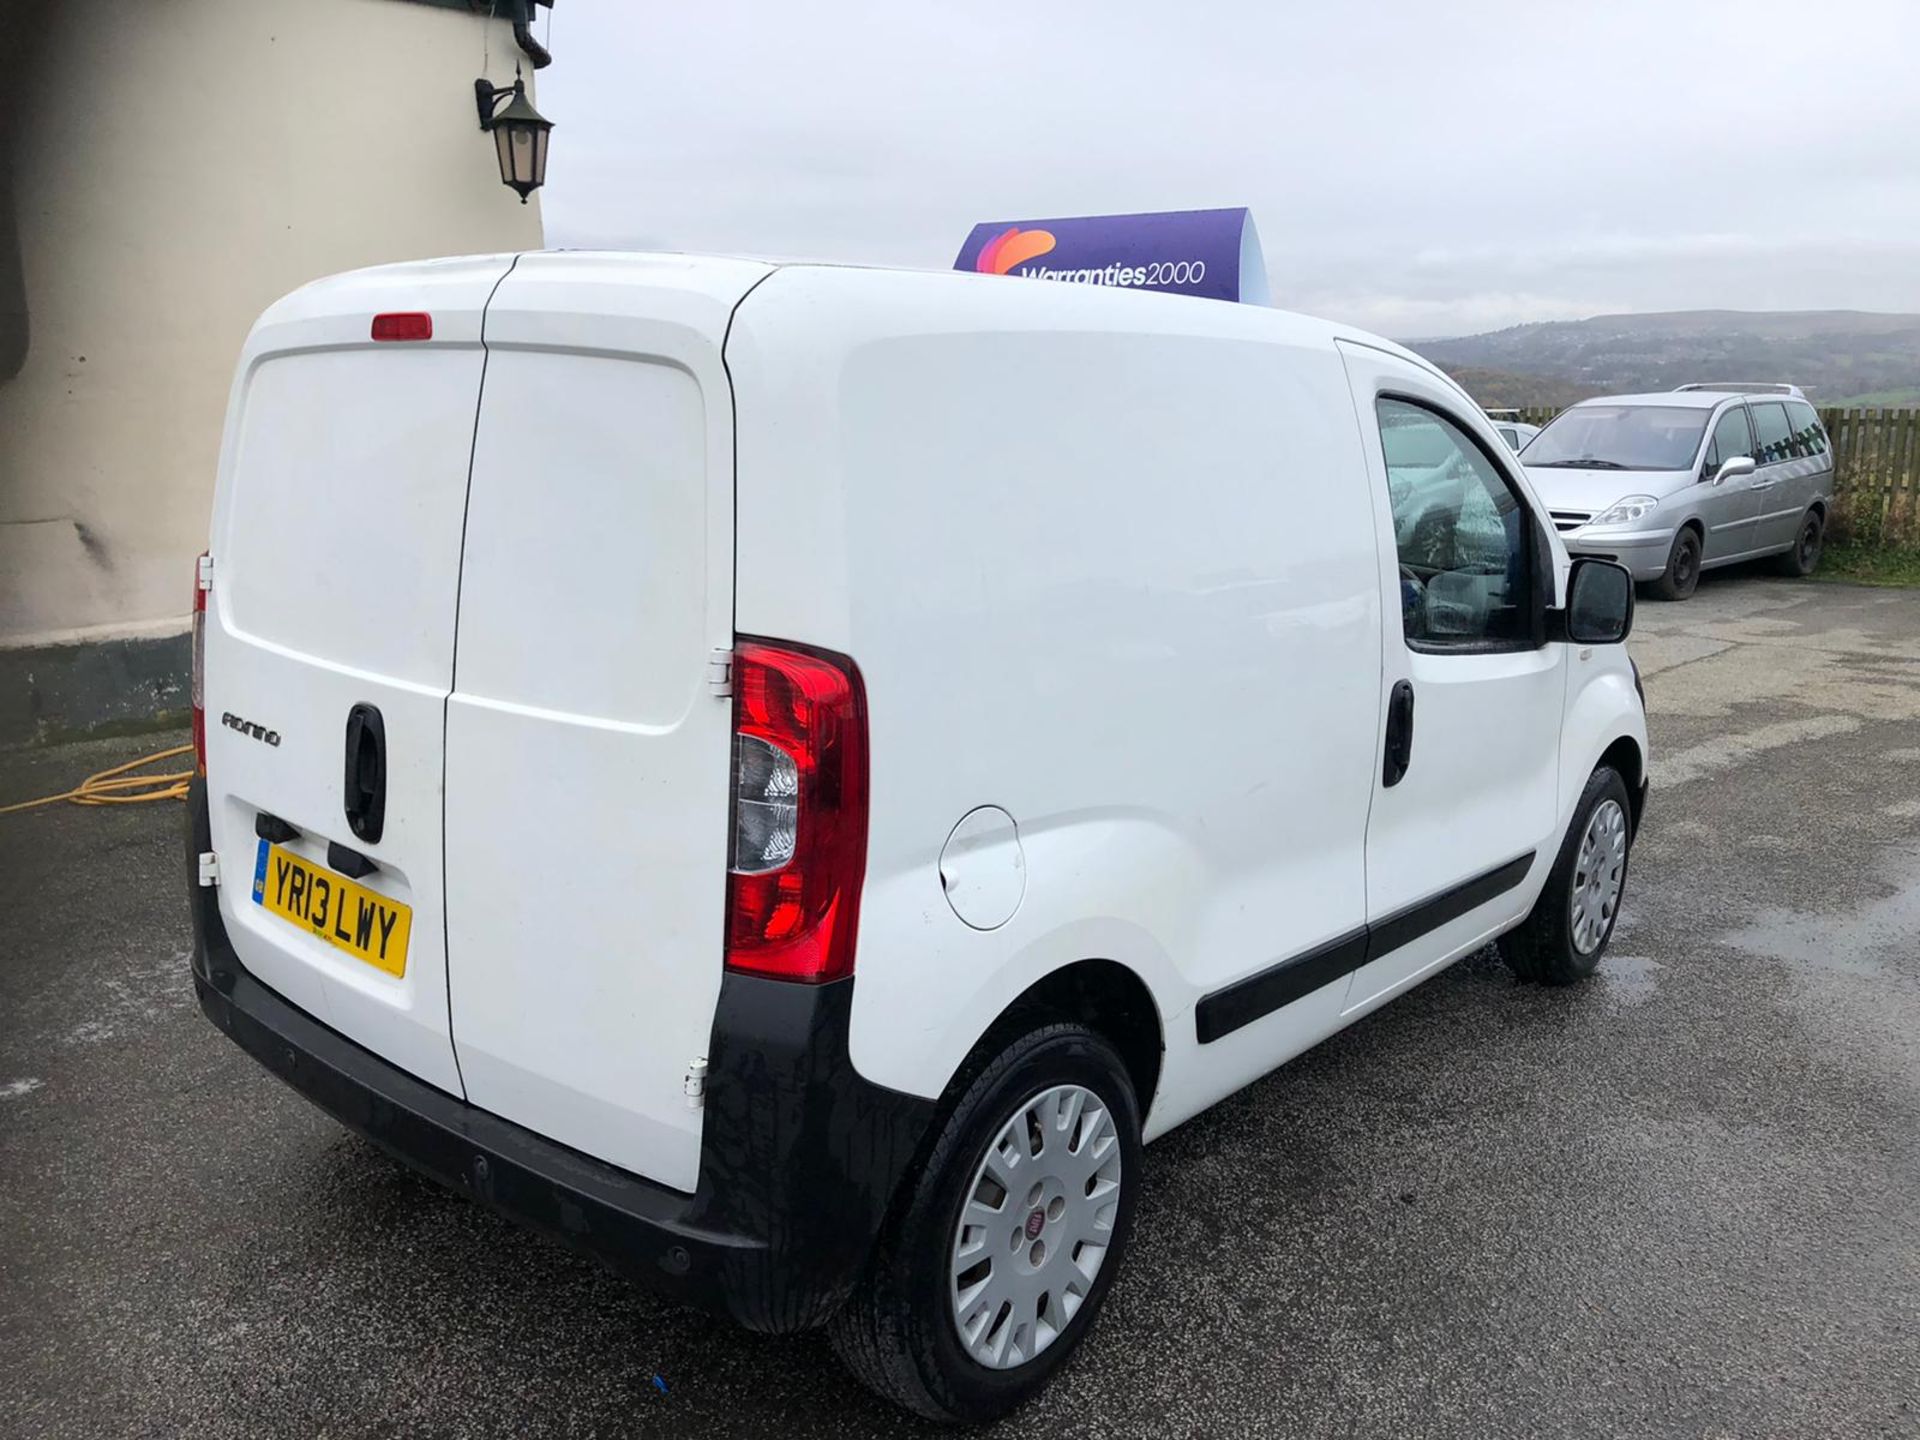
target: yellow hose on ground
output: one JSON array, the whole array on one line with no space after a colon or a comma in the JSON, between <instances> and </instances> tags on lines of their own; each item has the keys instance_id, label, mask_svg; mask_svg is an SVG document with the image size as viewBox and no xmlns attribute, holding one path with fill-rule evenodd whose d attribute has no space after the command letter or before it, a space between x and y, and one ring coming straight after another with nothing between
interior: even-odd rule
<instances>
[{"instance_id":1,"label":"yellow hose on ground","mask_svg":"<svg viewBox=\"0 0 1920 1440\"><path fill-rule=\"evenodd\" d=\"M64 802L87 806L141 803L150 801L186 798L193 770L155 775L138 775L127 773L158 762L191 753L193 746L187 745L159 751L91 775L73 789L62 793L0 807L0 816Z\"/></svg>"}]
</instances>

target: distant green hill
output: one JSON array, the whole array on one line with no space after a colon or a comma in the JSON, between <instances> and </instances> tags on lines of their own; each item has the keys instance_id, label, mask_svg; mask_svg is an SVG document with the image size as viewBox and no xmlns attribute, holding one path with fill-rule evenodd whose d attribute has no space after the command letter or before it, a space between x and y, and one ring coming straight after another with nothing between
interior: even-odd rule
<instances>
[{"instance_id":1,"label":"distant green hill","mask_svg":"<svg viewBox=\"0 0 1920 1440\"><path fill-rule=\"evenodd\" d=\"M1666 390L1684 382L1703 380L1786 381L1800 385L1817 404L1898 404L1920 398L1920 315L1848 311L1762 312L1715 310L1601 316L1586 320L1522 325L1475 336L1407 342L1411 347L1451 372L1485 405L1561 404L1586 395ZM1489 391L1483 395L1469 375Z\"/></svg>"},{"instance_id":2,"label":"distant green hill","mask_svg":"<svg viewBox=\"0 0 1920 1440\"><path fill-rule=\"evenodd\" d=\"M1476 366L1443 364L1443 368L1484 408L1508 407L1519 408L1550 407L1556 410L1604 392L1592 386L1538 375L1528 375Z\"/></svg>"},{"instance_id":3,"label":"distant green hill","mask_svg":"<svg viewBox=\"0 0 1920 1440\"><path fill-rule=\"evenodd\" d=\"M1820 403L1841 407L1902 408L1920 407L1920 387L1900 390L1882 391L1844 397L1830 401L1822 399Z\"/></svg>"}]
</instances>

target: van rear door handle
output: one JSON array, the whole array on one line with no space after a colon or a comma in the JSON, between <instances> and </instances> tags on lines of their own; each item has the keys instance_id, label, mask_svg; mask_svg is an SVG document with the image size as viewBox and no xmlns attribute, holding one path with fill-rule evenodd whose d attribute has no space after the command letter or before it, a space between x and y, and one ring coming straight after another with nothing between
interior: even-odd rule
<instances>
[{"instance_id":1,"label":"van rear door handle","mask_svg":"<svg viewBox=\"0 0 1920 1440\"><path fill-rule=\"evenodd\" d=\"M356 837L369 844L378 843L383 832L386 779L386 761L383 717L377 707L361 702L353 706L347 719L345 737L344 807L349 826Z\"/></svg>"},{"instance_id":2,"label":"van rear door handle","mask_svg":"<svg viewBox=\"0 0 1920 1440\"><path fill-rule=\"evenodd\" d=\"M1402 679L1394 685L1389 699L1382 781L1384 787L1391 787L1399 783L1410 767L1413 740L1414 692L1410 681Z\"/></svg>"}]
</instances>

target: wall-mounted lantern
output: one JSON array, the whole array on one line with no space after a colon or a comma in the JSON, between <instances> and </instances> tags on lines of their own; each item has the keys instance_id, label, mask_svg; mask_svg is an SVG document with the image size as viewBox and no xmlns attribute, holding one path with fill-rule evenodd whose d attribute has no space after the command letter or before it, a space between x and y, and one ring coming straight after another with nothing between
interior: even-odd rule
<instances>
[{"instance_id":1,"label":"wall-mounted lantern","mask_svg":"<svg viewBox=\"0 0 1920 1440\"><path fill-rule=\"evenodd\" d=\"M481 130L492 132L496 142L501 181L519 194L524 205L531 192L544 184L551 122L541 115L527 98L524 83L519 77L511 87L495 87L485 77L475 80L475 93ZM509 100L503 109L499 105L503 99Z\"/></svg>"}]
</instances>

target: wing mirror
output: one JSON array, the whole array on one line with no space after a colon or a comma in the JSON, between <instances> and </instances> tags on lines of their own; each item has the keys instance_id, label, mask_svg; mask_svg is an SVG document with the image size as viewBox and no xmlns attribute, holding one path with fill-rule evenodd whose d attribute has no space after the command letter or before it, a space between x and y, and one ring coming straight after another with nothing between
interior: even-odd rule
<instances>
[{"instance_id":1,"label":"wing mirror","mask_svg":"<svg viewBox=\"0 0 1920 1440\"><path fill-rule=\"evenodd\" d=\"M1573 559L1568 580L1568 598L1565 610L1550 613L1549 637L1580 645L1614 644L1625 640L1630 632L1634 610L1634 585L1628 569L1614 562L1586 556Z\"/></svg>"},{"instance_id":2,"label":"wing mirror","mask_svg":"<svg viewBox=\"0 0 1920 1440\"><path fill-rule=\"evenodd\" d=\"M1755 472L1756 465L1752 456L1741 455L1732 457L1725 461L1711 477L1709 483L1717 487L1727 480L1749 476Z\"/></svg>"}]
</instances>

